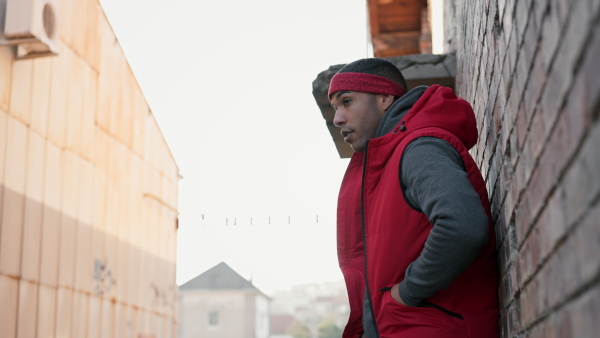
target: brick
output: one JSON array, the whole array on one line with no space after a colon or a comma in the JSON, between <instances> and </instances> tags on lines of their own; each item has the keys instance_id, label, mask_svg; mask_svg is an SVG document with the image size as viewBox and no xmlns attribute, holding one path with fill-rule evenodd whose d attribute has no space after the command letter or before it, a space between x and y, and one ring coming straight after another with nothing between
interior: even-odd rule
<instances>
[{"instance_id":1,"label":"brick","mask_svg":"<svg viewBox=\"0 0 600 338\"><path fill-rule=\"evenodd\" d=\"M546 129L543 118L545 117L544 112L540 109L538 109L537 112L534 112L529 133L529 138L532 149L533 160L536 161L540 155L546 143Z\"/></svg>"},{"instance_id":2,"label":"brick","mask_svg":"<svg viewBox=\"0 0 600 338\"><path fill-rule=\"evenodd\" d=\"M551 6L556 10L557 16L562 27L564 25L566 21L569 14L569 8L571 4L571 1L565 0L552 0L551 2ZM577 16L573 16L571 17L575 17ZM571 15L573 15L572 12Z\"/></svg>"},{"instance_id":3,"label":"brick","mask_svg":"<svg viewBox=\"0 0 600 338\"><path fill-rule=\"evenodd\" d=\"M536 109L537 103L544 87L545 87L547 75L544 68L543 60L539 51L538 51L532 65L530 76L525 88L524 96L525 110L527 124L529 124L531 120L530 119L533 115L534 110Z\"/></svg>"},{"instance_id":4,"label":"brick","mask_svg":"<svg viewBox=\"0 0 600 338\"><path fill-rule=\"evenodd\" d=\"M577 110L583 113L588 118L594 118L594 113L597 119L598 109L598 104L600 93L600 84L597 80L597 66L596 57L600 51L600 25L595 26L591 41L587 42L587 47L582 58L577 74L574 79L569 99L570 107L571 112Z\"/></svg>"},{"instance_id":5,"label":"brick","mask_svg":"<svg viewBox=\"0 0 600 338\"><path fill-rule=\"evenodd\" d=\"M569 295L577 294L578 290L598 276L600 272L600 267L597 263L597 246L600 241L600 231L597 226L597 221L600 216L600 209L595 208L575 230L570 233L566 240L551 256L531 283L526 286L522 294L527 295L526 299L522 299L523 310L527 315L525 323L533 321L546 310L554 307L568 299ZM535 303L525 311L525 305L528 300Z\"/></svg>"},{"instance_id":6,"label":"brick","mask_svg":"<svg viewBox=\"0 0 600 338\"><path fill-rule=\"evenodd\" d=\"M517 45L520 46L523 41L524 32L529 26L529 17L532 0L516 1L515 18L516 27L517 33L516 35L517 39Z\"/></svg>"},{"instance_id":7,"label":"brick","mask_svg":"<svg viewBox=\"0 0 600 338\"><path fill-rule=\"evenodd\" d=\"M550 6L548 11L545 16L542 23L542 27L541 50L543 59L546 66L546 70L548 70L560 40L560 35L561 30L556 9Z\"/></svg>"},{"instance_id":8,"label":"brick","mask_svg":"<svg viewBox=\"0 0 600 338\"><path fill-rule=\"evenodd\" d=\"M29 125L31 114L31 106L33 71L33 60L21 60L14 63L13 68L9 114L16 118L26 125Z\"/></svg>"},{"instance_id":9,"label":"brick","mask_svg":"<svg viewBox=\"0 0 600 338\"><path fill-rule=\"evenodd\" d=\"M564 202L564 191L561 189L557 189L549 200L537 223L543 231L540 232L540 247L541 255L546 258L568 232L568 224L566 219Z\"/></svg>"},{"instance_id":10,"label":"brick","mask_svg":"<svg viewBox=\"0 0 600 338\"><path fill-rule=\"evenodd\" d=\"M571 166L564 179L564 183L567 203L566 207L567 213L567 220L570 224L578 219L588 209L591 202L596 199L600 191L600 180L588 178L596 176L600 167L600 155L597 150L597 145L600 144L600 122L596 122L590 129L590 132L579 154Z\"/></svg>"}]
</instances>

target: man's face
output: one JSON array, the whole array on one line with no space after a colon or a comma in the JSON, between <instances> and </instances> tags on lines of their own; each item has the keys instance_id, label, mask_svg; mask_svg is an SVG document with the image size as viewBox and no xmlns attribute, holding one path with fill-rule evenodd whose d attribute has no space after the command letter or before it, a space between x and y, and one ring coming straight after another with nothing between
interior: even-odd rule
<instances>
[{"instance_id":1,"label":"man's face","mask_svg":"<svg viewBox=\"0 0 600 338\"><path fill-rule=\"evenodd\" d=\"M347 91L340 91L332 95L331 104L335 110L334 125L341 128L341 133L346 143L349 143L355 152L364 152L368 140L375 137L377 129L385 111L378 102L378 95L366 93Z\"/></svg>"}]
</instances>

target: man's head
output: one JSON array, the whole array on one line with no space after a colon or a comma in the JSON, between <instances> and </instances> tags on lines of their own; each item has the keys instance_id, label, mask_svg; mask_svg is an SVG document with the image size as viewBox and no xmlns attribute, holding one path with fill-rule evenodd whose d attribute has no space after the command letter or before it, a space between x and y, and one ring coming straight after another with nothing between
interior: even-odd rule
<instances>
[{"instance_id":1,"label":"man's head","mask_svg":"<svg viewBox=\"0 0 600 338\"><path fill-rule=\"evenodd\" d=\"M406 93L407 86L404 78L399 70L389 61L377 58L369 58L355 61L342 68L331 80L329 91L329 97L332 106L335 110L334 124L340 128L345 142L349 143L355 152L365 152L367 141L375 136L378 126L386 111L395 100Z\"/></svg>"}]
</instances>

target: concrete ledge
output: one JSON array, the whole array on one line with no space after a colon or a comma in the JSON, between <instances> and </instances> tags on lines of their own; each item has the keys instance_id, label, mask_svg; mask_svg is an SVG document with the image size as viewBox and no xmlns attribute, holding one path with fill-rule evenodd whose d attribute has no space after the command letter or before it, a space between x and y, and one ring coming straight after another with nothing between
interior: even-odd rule
<instances>
[{"instance_id":1,"label":"concrete ledge","mask_svg":"<svg viewBox=\"0 0 600 338\"><path fill-rule=\"evenodd\" d=\"M449 87L454 88L454 80L456 72L456 64L454 54L431 55L432 54L416 54L414 55L407 55L389 58L386 58L398 67L402 72L407 82L409 89L422 85L427 85L438 84ZM329 130L337 150L341 158L348 158L352 156L353 151L349 145L344 142L338 128L333 125L334 111L330 104L327 94L329 87L330 79L346 64L332 65L326 70L317 75L317 77L313 82L313 95Z\"/></svg>"}]
</instances>

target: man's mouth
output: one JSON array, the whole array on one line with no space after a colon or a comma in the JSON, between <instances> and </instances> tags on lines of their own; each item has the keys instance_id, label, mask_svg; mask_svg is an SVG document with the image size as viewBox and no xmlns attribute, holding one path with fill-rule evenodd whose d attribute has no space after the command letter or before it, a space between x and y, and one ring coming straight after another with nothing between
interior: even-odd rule
<instances>
[{"instance_id":1,"label":"man's mouth","mask_svg":"<svg viewBox=\"0 0 600 338\"><path fill-rule=\"evenodd\" d=\"M341 133L344 138L344 142L347 142L348 137L353 133L353 131L347 130L342 130Z\"/></svg>"}]
</instances>

